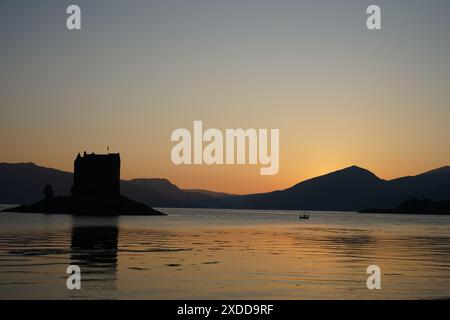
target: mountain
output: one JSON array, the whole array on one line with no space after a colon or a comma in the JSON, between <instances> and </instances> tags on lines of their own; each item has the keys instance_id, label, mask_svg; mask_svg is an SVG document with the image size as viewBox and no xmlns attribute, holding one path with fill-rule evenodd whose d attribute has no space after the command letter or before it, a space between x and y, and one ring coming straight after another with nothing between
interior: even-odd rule
<instances>
[{"instance_id":1,"label":"mountain","mask_svg":"<svg viewBox=\"0 0 450 320\"><path fill-rule=\"evenodd\" d=\"M403 193L419 198L428 198L434 200L450 200L450 166L446 166L414 176L410 176L396 179L390 181L391 187L398 191L399 190L403 191Z\"/></svg>"},{"instance_id":2,"label":"mountain","mask_svg":"<svg viewBox=\"0 0 450 320\"><path fill-rule=\"evenodd\" d=\"M217 196L214 192L183 190L179 188L166 179L132 179L134 180L122 181L121 184L121 193L124 195L141 202L157 207L196 207L200 203L214 200Z\"/></svg>"},{"instance_id":3,"label":"mountain","mask_svg":"<svg viewBox=\"0 0 450 320\"><path fill-rule=\"evenodd\" d=\"M31 204L43 198L43 189L46 184L52 184L55 196L69 195L73 178L71 173L49 168L38 166L33 163L20 163L14 164L0 163L0 203L15 204Z\"/></svg>"},{"instance_id":4,"label":"mountain","mask_svg":"<svg viewBox=\"0 0 450 320\"><path fill-rule=\"evenodd\" d=\"M186 192L191 192L203 194L208 195L215 198L223 198L228 197L235 196L234 194L230 194L228 193L211 191L207 190L199 189L182 189Z\"/></svg>"},{"instance_id":5,"label":"mountain","mask_svg":"<svg viewBox=\"0 0 450 320\"><path fill-rule=\"evenodd\" d=\"M55 196L66 196L70 194L70 190L73 182L73 173L42 167L32 163L20 163L14 164L0 163L0 203L15 204L30 204L43 199L43 189L46 184L52 185ZM200 202L214 199L219 196L216 193L207 191L183 190L179 188L166 179L135 179L131 180L121 180L121 193L125 196L137 201L153 206L170 207L194 207Z\"/></svg>"},{"instance_id":6,"label":"mountain","mask_svg":"<svg viewBox=\"0 0 450 320\"><path fill-rule=\"evenodd\" d=\"M312 210L349 211L355 211L365 208L390 208L395 207L406 199L412 196L434 200L450 200L450 167L444 167L414 176L390 180L382 180L368 170L355 166L347 168L304 181L284 190L258 194L231 197L222 199L217 207L258 209Z\"/></svg>"},{"instance_id":7,"label":"mountain","mask_svg":"<svg viewBox=\"0 0 450 320\"><path fill-rule=\"evenodd\" d=\"M232 195L204 190L188 189L181 189L166 179L134 179L121 181L121 193L127 197L154 207L185 207L265 209L307 210L354 211L366 208L394 208L410 197L427 198L435 201L450 200L450 166L443 167L414 176L409 176L391 180L383 180L367 170L356 166L353 166L301 182L287 189L265 193L245 195ZM42 198L42 189L47 184L52 184L55 196L68 195L72 184L72 173L41 167L31 163L10 164L0 163L0 203L32 203Z\"/></svg>"}]
</instances>

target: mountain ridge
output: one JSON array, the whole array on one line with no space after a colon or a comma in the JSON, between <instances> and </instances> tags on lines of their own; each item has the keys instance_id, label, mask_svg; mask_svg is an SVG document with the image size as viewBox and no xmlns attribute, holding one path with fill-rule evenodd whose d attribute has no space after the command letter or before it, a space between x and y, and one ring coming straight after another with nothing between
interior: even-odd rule
<instances>
[{"instance_id":1,"label":"mountain ridge","mask_svg":"<svg viewBox=\"0 0 450 320\"><path fill-rule=\"evenodd\" d=\"M381 179L372 172L364 168L354 165L299 182L289 188L262 193L242 195L236 195L199 189L181 189L166 178L139 178L121 181L122 194L136 200L155 207L187 207L220 208L266 209L355 211L365 208L373 207L382 208L394 207L409 197L425 197L434 200L450 200L450 166L444 166L411 176L405 176L389 180ZM0 203L31 203L42 199L42 188L48 183L52 185L56 195L69 195L72 182L72 173L57 169L40 166L32 162L0 163Z\"/></svg>"}]
</instances>

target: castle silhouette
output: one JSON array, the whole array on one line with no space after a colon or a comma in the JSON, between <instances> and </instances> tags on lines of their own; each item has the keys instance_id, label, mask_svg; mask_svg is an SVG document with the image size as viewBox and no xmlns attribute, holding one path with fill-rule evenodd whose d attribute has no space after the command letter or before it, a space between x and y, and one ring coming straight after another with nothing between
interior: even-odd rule
<instances>
[{"instance_id":1,"label":"castle silhouette","mask_svg":"<svg viewBox=\"0 0 450 320\"><path fill-rule=\"evenodd\" d=\"M164 215L164 214L146 205L127 198L120 194L120 168L121 162L119 153L111 154L88 154L84 152L82 157L79 153L74 162L74 172L73 185L71 191L72 196L62 197L53 197L53 192L48 192L45 199L31 205L23 205L13 208L4 210L10 212L41 213L58 214L66 214L90 216L147 215Z\"/></svg>"},{"instance_id":2,"label":"castle silhouette","mask_svg":"<svg viewBox=\"0 0 450 320\"><path fill-rule=\"evenodd\" d=\"M96 153L87 154L85 151L82 157L79 153L74 162L74 167L73 186L71 192L73 196L84 196L107 197L116 197L120 195L120 153L109 154L94 154Z\"/></svg>"}]
</instances>

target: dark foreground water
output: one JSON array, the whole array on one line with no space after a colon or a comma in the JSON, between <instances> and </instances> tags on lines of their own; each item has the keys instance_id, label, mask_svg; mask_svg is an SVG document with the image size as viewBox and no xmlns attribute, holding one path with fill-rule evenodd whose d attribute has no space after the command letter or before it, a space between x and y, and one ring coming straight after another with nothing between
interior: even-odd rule
<instances>
[{"instance_id":1,"label":"dark foreground water","mask_svg":"<svg viewBox=\"0 0 450 320\"><path fill-rule=\"evenodd\" d=\"M450 298L450 216L375 215L351 213L310 212L311 220L299 220L297 212L193 209L160 209L169 216L159 217L82 218L63 215L0 213L0 299L70 299L74 298L103 299L388 299L409 299ZM377 264L381 269L381 290L368 290L366 286L366 267ZM68 290L66 268L72 264L81 267L82 290Z\"/></svg>"}]
</instances>

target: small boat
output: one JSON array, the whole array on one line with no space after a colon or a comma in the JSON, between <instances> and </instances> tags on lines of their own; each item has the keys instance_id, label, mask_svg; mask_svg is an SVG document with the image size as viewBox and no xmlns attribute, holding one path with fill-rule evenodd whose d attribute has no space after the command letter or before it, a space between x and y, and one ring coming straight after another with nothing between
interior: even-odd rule
<instances>
[{"instance_id":1,"label":"small boat","mask_svg":"<svg viewBox=\"0 0 450 320\"><path fill-rule=\"evenodd\" d=\"M299 219L303 220L304 219L309 219L309 215L305 214L301 215L299 215Z\"/></svg>"}]
</instances>

